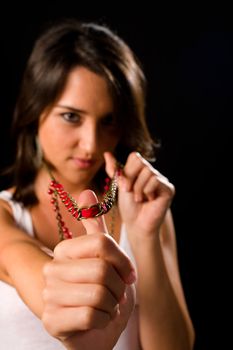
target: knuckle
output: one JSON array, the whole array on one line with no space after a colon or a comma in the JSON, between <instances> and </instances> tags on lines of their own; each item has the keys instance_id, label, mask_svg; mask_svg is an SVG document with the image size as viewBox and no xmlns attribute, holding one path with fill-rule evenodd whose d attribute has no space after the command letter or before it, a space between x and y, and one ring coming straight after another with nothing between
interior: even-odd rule
<instances>
[{"instance_id":1,"label":"knuckle","mask_svg":"<svg viewBox=\"0 0 233 350\"><path fill-rule=\"evenodd\" d=\"M95 237L95 246L97 254L105 251L108 250L109 244L109 240L106 235L100 234L102 235L98 234Z\"/></svg>"},{"instance_id":2,"label":"knuckle","mask_svg":"<svg viewBox=\"0 0 233 350\"><path fill-rule=\"evenodd\" d=\"M42 298L44 302L47 302L49 297L49 292L47 288L44 288L42 292Z\"/></svg>"},{"instance_id":3,"label":"knuckle","mask_svg":"<svg viewBox=\"0 0 233 350\"><path fill-rule=\"evenodd\" d=\"M144 191L144 193L147 197L151 196L154 197L155 196L154 191L154 189L149 188L145 187L143 193Z\"/></svg>"},{"instance_id":4,"label":"knuckle","mask_svg":"<svg viewBox=\"0 0 233 350\"><path fill-rule=\"evenodd\" d=\"M169 197L172 198L174 197L175 193L175 186L170 182L169 181L166 185L167 192Z\"/></svg>"},{"instance_id":5,"label":"knuckle","mask_svg":"<svg viewBox=\"0 0 233 350\"><path fill-rule=\"evenodd\" d=\"M102 303L101 302L105 300L106 293L105 292L104 287L100 285L96 285L92 290L91 295L91 304L94 306L98 306Z\"/></svg>"},{"instance_id":6,"label":"knuckle","mask_svg":"<svg viewBox=\"0 0 233 350\"><path fill-rule=\"evenodd\" d=\"M43 271L43 275L45 278L46 279L51 275L53 268L53 263L51 262L47 262L43 267L42 273Z\"/></svg>"},{"instance_id":7,"label":"knuckle","mask_svg":"<svg viewBox=\"0 0 233 350\"><path fill-rule=\"evenodd\" d=\"M99 283L103 283L105 282L108 275L108 272L109 268L107 262L102 259L98 259L96 262L96 269L95 274L96 272L97 279Z\"/></svg>"},{"instance_id":8,"label":"knuckle","mask_svg":"<svg viewBox=\"0 0 233 350\"><path fill-rule=\"evenodd\" d=\"M63 242L61 242L57 244L54 250L54 258L58 258L62 256L63 249L63 245L61 243Z\"/></svg>"},{"instance_id":9,"label":"knuckle","mask_svg":"<svg viewBox=\"0 0 233 350\"><path fill-rule=\"evenodd\" d=\"M132 152L131 155L130 155L133 160L138 160L136 161L140 160L141 161L143 159L140 153L138 152Z\"/></svg>"},{"instance_id":10,"label":"knuckle","mask_svg":"<svg viewBox=\"0 0 233 350\"><path fill-rule=\"evenodd\" d=\"M166 192L165 193L165 197L167 200L168 205L170 205L174 197L175 193L175 190L174 192L173 188L168 187Z\"/></svg>"},{"instance_id":11,"label":"knuckle","mask_svg":"<svg viewBox=\"0 0 233 350\"><path fill-rule=\"evenodd\" d=\"M134 161L139 159L139 153L137 152L131 152L129 155L127 160L130 161Z\"/></svg>"},{"instance_id":12,"label":"knuckle","mask_svg":"<svg viewBox=\"0 0 233 350\"><path fill-rule=\"evenodd\" d=\"M89 330L88 329L96 328L98 329L106 327L111 319L110 315L109 314L105 312L101 312L95 309L90 307L86 307L83 313L82 321L83 327L83 329Z\"/></svg>"},{"instance_id":13,"label":"knuckle","mask_svg":"<svg viewBox=\"0 0 233 350\"><path fill-rule=\"evenodd\" d=\"M61 240L55 247L53 253L54 259L64 259L65 256L66 258L67 252L69 252L70 248L72 245L70 241L71 240Z\"/></svg>"},{"instance_id":14,"label":"knuckle","mask_svg":"<svg viewBox=\"0 0 233 350\"><path fill-rule=\"evenodd\" d=\"M126 290L126 286L123 282L120 286L119 284L118 299L119 301L122 297L123 298L124 295Z\"/></svg>"},{"instance_id":15,"label":"knuckle","mask_svg":"<svg viewBox=\"0 0 233 350\"><path fill-rule=\"evenodd\" d=\"M42 298L44 302L45 303L47 304L53 302L54 300L54 296L52 290L51 292L51 288L45 287L42 292Z\"/></svg>"},{"instance_id":16,"label":"knuckle","mask_svg":"<svg viewBox=\"0 0 233 350\"><path fill-rule=\"evenodd\" d=\"M140 154L139 152L131 152L128 157L127 160L126 165L127 163L129 167L130 166L133 164L138 164L142 163L143 159L143 158Z\"/></svg>"},{"instance_id":17,"label":"knuckle","mask_svg":"<svg viewBox=\"0 0 233 350\"><path fill-rule=\"evenodd\" d=\"M134 184L133 187L134 192L139 194L139 192L140 194L142 190L143 192L143 185L140 180L137 179Z\"/></svg>"},{"instance_id":18,"label":"knuckle","mask_svg":"<svg viewBox=\"0 0 233 350\"><path fill-rule=\"evenodd\" d=\"M138 152L134 152L134 156L137 162L138 160L141 164L142 162L143 167L151 171L153 168L151 164L150 164L148 160L147 160Z\"/></svg>"},{"instance_id":19,"label":"knuckle","mask_svg":"<svg viewBox=\"0 0 233 350\"><path fill-rule=\"evenodd\" d=\"M83 311L82 319L83 329L87 329L85 330L92 328L94 325L95 327L95 310L93 308L89 307L85 307Z\"/></svg>"},{"instance_id":20,"label":"knuckle","mask_svg":"<svg viewBox=\"0 0 233 350\"><path fill-rule=\"evenodd\" d=\"M44 311L41 318L42 323L44 327L47 331L48 333L54 337L58 337L59 333L58 329L57 328L57 323L55 318L54 313L49 312L45 311Z\"/></svg>"},{"instance_id":21,"label":"knuckle","mask_svg":"<svg viewBox=\"0 0 233 350\"><path fill-rule=\"evenodd\" d=\"M175 186L171 183L169 183L170 189L172 196L173 198L176 192Z\"/></svg>"}]
</instances>

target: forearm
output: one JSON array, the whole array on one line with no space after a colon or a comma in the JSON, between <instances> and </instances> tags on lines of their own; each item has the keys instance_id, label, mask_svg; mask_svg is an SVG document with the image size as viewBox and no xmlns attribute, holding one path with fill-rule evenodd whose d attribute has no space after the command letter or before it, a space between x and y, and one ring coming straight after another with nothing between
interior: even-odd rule
<instances>
[{"instance_id":1,"label":"forearm","mask_svg":"<svg viewBox=\"0 0 233 350\"><path fill-rule=\"evenodd\" d=\"M27 240L21 240L8 244L1 253L1 263L4 267L7 274L8 274L10 283L17 291L24 302L30 308L30 310L40 318L43 310L42 291L44 286L43 269L45 263L51 260L51 258L41 250L39 246Z\"/></svg>"},{"instance_id":2,"label":"forearm","mask_svg":"<svg viewBox=\"0 0 233 350\"><path fill-rule=\"evenodd\" d=\"M140 334L141 342L143 350L161 349L166 350L187 350L192 348L192 330L188 319L184 309L178 299L175 293L167 272L159 238L157 237L146 239L133 243L132 246L136 261L138 273L138 290L140 314L139 318Z\"/></svg>"}]
</instances>

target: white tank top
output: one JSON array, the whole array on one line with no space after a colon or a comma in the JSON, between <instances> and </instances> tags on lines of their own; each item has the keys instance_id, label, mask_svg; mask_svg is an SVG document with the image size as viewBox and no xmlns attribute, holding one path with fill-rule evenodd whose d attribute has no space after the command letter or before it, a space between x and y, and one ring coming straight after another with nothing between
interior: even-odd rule
<instances>
[{"instance_id":1,"label":"white tank top","mask_svg":"<svg viewBox=\"0 0 233 350\"><path fill-rule=\"evenodd\" d=\"M19 296L14 288L0 280L0 350L57 350L64 349L63 345L57 340L49 335L38 318L32 313ZM138 305L136 305L125 330L122 333L117 343L114 348L114 350L140 350L138 331ZM32 220L30 212L19 203L12 200L12 196L10 192L6 191L2 191L0 194L0 198L6 201L10 204L16 224L31 236L34 236ZM133 261L134 260L127 237L127 234L123 224L121 230L121 236L119 244Z\"/></svg>"}]
</instances>

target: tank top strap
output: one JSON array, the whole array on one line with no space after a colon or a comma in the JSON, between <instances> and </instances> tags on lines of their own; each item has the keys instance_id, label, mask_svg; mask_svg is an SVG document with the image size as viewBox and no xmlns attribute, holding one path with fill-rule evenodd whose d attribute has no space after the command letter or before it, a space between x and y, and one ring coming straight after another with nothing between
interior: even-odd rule
<instances>
[{"instance_id":1,"label":"tank top strap","mask_svg":"<svg viewBox=\"0 0 233 350\"><path fill-rule=\"evenodd\" d=\"M30 236L34 236L34 232L33 228L32 219L30 213L28 209L24 208L22 204L13 200L12 198L12 194L8 191L5 190L0 192L0 199L4 200L5 201L10 205L14 219L18 227L19 227L26 231Z\"/></svg>"}]
</instances>

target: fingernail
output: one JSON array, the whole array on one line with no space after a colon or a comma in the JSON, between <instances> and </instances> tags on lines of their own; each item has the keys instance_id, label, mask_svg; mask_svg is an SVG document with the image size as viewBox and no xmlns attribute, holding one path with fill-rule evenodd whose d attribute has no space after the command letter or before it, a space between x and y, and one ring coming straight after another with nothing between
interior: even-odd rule
<instances>
[{"instance_id":1,"label":"fingernail","mask_svg":"<svg viewBox=\"0 0 233 350\"><path fill-rule=\"evenodd\" d=\"M136 156L140 158L142 158L142 156L139 152L135 152Z\"/></svg>"}]
</instances>

